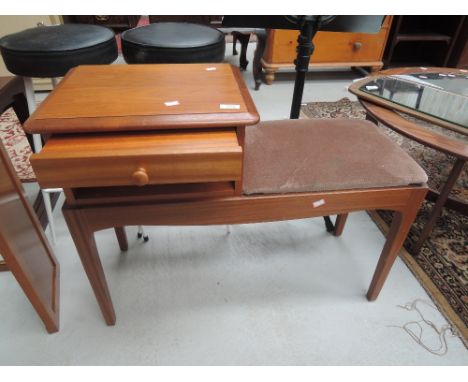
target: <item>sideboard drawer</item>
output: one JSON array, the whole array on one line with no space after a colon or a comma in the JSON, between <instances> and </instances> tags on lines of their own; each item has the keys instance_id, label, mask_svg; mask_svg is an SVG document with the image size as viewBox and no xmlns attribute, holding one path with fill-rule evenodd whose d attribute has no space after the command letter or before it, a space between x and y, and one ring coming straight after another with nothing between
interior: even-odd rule
<instances>
[{"instance_id":1,"label":"sideboard drawer","mask_svg":"<svg viewBox=\"0 0 468 382\"><path fill-rule=\"evenodd\" d=\"M364 66L382 66L382 58L389 32L393 16L386 16L378 33L364 33L319 31L315 36L313 41L315 49L311 57L311 66L321 67L358 66L364 64ZM267 45L262 60L262 64L267 73L266 79L268 84L268 75L281 68L294 68L294 61L297 55L296 47L299 31L293 30L279 30L269 29L268 34Z\"/></svg>"},{"instance_id":2,"label":"sideboard drawer","mask_svg":"<svg viewBox=\"0 0 468 382\"><path fill-rule=\"evenodd\" d=\"M231 181L240 181L242 174L242 148L239 144L235 129L210 130L164 131L145 133L129 133L66 135L55 135L50 138L40 153L32 155L31 162L41 188L61 187L66 188L128 185L167 184Z\"/></svg>"},{"instance_id":3,"label":"sideboard drawer","mask_svg":"<svg viewBox=\"0 0 468 382\"><path fill-rule=\"evenodd\" d=\"M354 33L324 32L318 32L314 40L315 49L311 59L311 63L332 63L362 61L377 61L381 59L383 53L385 38L382 33L376 34ZM296 51L298 31L275 31L274 36L275 44L272 53L272 63L279 63L292 64L296 56Z\"/></svg>"}]
</instances>

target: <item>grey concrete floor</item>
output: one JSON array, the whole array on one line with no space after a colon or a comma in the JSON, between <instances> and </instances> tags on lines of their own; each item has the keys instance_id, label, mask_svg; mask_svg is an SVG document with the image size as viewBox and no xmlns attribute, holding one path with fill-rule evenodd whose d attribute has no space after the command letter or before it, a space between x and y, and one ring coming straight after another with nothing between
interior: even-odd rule
<instances>
[{"instance_id":1,"label":"grey concrete floor","mask_svg":"<svg viewBox=\"0 0 468 382\"><path fill-rule=\"evenodd\" d=\"M431 300L401 260L397 259L378 301L371 303L364 297L385 239L365 212L351 214L342 237L336 238L326 233L321 218L274 223L232 226L230 235L224 226L200 227L147 227L151 239L146 245L136 239L136 227L129 227L130 251L121 253L112 230L99 232L96 237L116 310L117 322L113 328L105 325L60 211L55 209L58 242L54 249L61 266L61 331L49 336L10 272L0 274L0 364L31 365L376 365L468 365L468 353L458 337L447 337L448 353L444 356L433 355L416 344L402 329L393 327L418 318L416 314L396 307L416 299ZM293 84L293 74L280 74L272 86L263 85L258 92L251 92L263 120L288 117ZM305 86L304 101L332 101L348 95L346 87L357 76L351 72L311 74ZM426 316L439 326L447 323L439 313L423 307ZM438 343L435 334L425 329L424 340L435 348ZM243 74L249 88L254 87L250 70ZM228 49L227 61L237 62ZM248 47L250 58L255 44Z\"/></svg>"}]
</instances>

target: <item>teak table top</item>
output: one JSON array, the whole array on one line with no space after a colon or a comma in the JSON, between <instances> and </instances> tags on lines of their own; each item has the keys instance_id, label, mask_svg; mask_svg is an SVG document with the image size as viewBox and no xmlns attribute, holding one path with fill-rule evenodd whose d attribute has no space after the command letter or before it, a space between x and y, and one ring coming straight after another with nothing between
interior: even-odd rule
<instances>
[{"instance_id":1,"label":"teak table top","mask_svg":"<svg viewBox=\"0 0 468 382\"><path fill-rule=\"evenodd\" d=\"M41 105L25 124L26 131L33 133L66 133L147 130L182 128L242 126L258 123L259 117L255 106L237 68L227 64L146 64L144 65L103 65L81 66L72 69Z\"/></svg>"}]
</instances>

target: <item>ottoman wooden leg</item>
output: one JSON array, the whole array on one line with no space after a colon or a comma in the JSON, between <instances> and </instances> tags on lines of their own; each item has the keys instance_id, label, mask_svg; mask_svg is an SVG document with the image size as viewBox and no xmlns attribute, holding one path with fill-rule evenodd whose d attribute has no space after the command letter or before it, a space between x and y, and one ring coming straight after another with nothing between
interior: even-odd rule
<instances>
[{"instance_id":1,"label":"ottoman wooden leg","mask_svg":"<svg viewBox=\"0 0 468 382\"><path fill-rule=\"evenodd\" d=\"M246 70L248 63L248 61L246 57L248 45L250 38L250 33L246 34L239 32L233 32L232 34L235 39L239 41L241 45L240 62L240 66L241 70Z\"/></svg>"}]
</instances>

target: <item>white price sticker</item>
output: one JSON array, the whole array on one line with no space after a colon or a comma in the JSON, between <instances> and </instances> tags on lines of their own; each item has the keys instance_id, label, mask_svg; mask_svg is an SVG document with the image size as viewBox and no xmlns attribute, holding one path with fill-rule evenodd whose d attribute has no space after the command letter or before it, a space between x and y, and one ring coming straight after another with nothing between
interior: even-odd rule
<instances>
[{"instance_id":1,"label":"white price sticker","mask_svg":"<svg viewBox=\"0 0 468 382\"><path fill-rule=\"evenodd\" d=\"M239 104L221 104L219 105L220 109L235 110L241 109Z\"/></svg>"},{"instance_id":2,"label":"white price sticker","mask_svg":"<svg viewBox=\"0 0 468 382\"><path fill-rule=\"evenodd\" d=\"M321 200L318 200L312 203L313 207L316 208L321 206L325 204L325 200L323 199L319 199Z\"/></svg>"}]
</instances>

